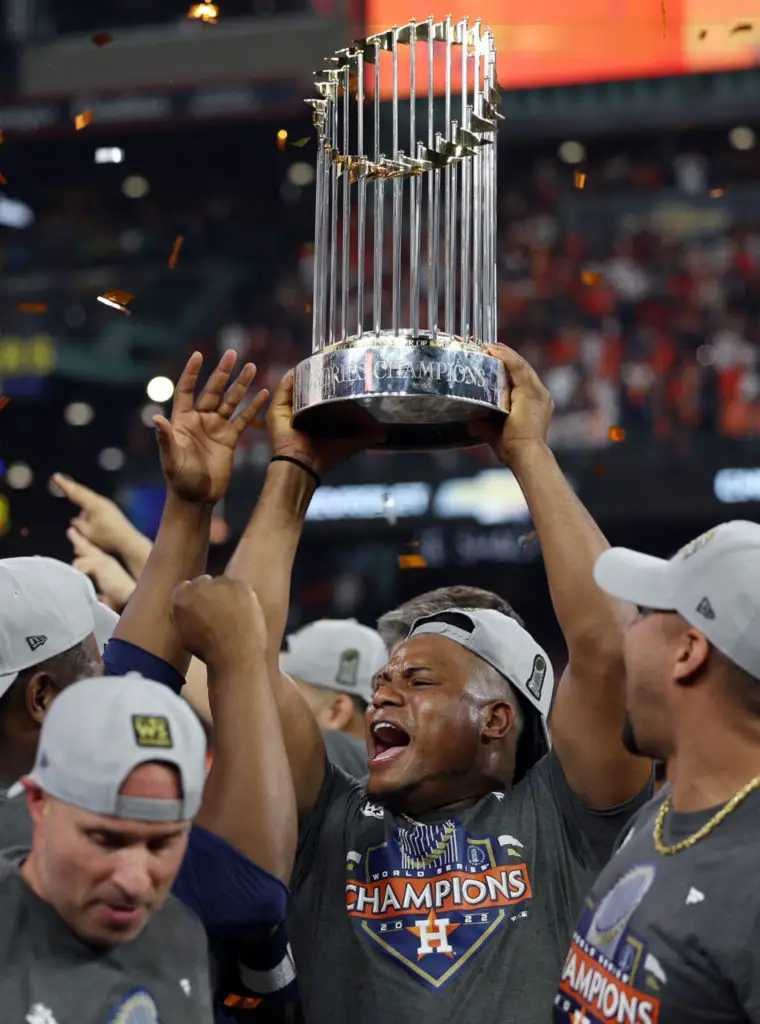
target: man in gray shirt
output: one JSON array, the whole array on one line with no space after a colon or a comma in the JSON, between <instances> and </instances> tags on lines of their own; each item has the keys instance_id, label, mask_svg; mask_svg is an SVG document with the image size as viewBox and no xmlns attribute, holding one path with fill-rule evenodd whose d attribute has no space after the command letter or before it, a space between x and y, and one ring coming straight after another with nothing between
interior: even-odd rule
<instances>
[{"instance_id":1,"label":"man in gray shirt","mask_svg":"<svg viewBox=\"0 0 760 1024\"><path fill-rule=\"evenodd\" d=\"M517 622L495 611L449 610L419 623L377 678L367 717L369 778L366 789L328 763L320 731L296 687L281 676L275 692L301 819L289 927L306 1021L339 1024L448 1024L454 1018L488 1024L545 1024L551 1015L556 981L583 895L612 851L615 835L650 794L651 762L630 755L619 738L623 718L622 649L624 625L634 612L600 591L593 582L593 565L608 543L570 488L545 441L552 410L550 395L520 356L500 346L488 350L503 361L512 385L511 413L504 425L482 424L474 427L518 478L540 539L553 604L568 647L569 662L554 694L552 666L538 644ZM252 584L267 618L269 672L274 680L287 615L292 565L309 501L321 476L372 438L314 439L292 428L292 377L288 377L272 400L267 421L275 454L256 510L225 573ZM537 762L537 754L551 709L551 752Z\"/></svg>"},{"instance_id":2,"label":"man in gray shirt","mask_svg":"<svg viewBox=\"0 0 760 1024\"><path fill-rule=\"evenodd\" d=\"M195 714L184 701L157 683L131 677L87 680L69 686L53 703L43 723L34 769L21 780L34 829L32 852L0 858L0 1003L3 1021L9 1024L102 1024L106 1021L142 1021L169 1024L212 1024L212 1009L206 933L199 919L169 893L185 854L191 822L200 807L205 779L205 736Z\"/></svg>"},{"instance_id":3,"label":"man in gray shirt","mask_svg":"<svg viewBox=\"0 0 760 1024\"><path fill-rule=\"evenodd\" d=\"M309 624L286 638L288 650L280 656L280 670L295 680L320 725L330 761L354 777L362 779L367 775L367 748L365 738L364 716L372 694L372 679L386 661L385 645L376 631L353 620L332 620L324 619Z\"/></svg>"},{"instance_id":4,"label":"man in gray shirt","mask_svg":"<svg viewBox=\"0 0 760 1024\"><path fill-rule=\"evenodd\" d=\"M594 576L603 589L640 606L639 618L628 628L625 647L628 708L626 739L630 747L667 761L669 781L655 801L642 810L586 898L561 975L554 1008L555 1024L758 1024L760 1020L760 897L755 887L760 829L760 525L737 521L716 526L666 561L624 549L611 549L599 559Z\"/></svg>"}]
</instances>

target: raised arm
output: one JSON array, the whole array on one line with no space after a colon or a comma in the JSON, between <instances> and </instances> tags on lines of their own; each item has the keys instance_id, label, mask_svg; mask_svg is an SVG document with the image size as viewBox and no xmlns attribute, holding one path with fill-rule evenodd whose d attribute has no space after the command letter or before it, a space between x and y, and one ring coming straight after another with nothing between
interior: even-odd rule
<instances>
[{"instance_id":1,"label":"raised arm","mask_svg":"<svg viewBox=\"0 0 760 1024\"><path fill-rule=\"evenodd\" d=\"M479 436L491 443L499 459L512 470L524 493L540 543L554 609L568 648L569 662L557 689L551 720L552 742L570 787L592 808L607 808L628 800L642 791L651 774L651 761L629 755L621 740L625 709L624 695L623 634L634 610L607 596L593 581L593 567L597 558L609 545L602 532L569 485L545 441L553 409L552 399L530 366L518 354L502 345L490 346L488 351L503 362L512 384L511 412L501 432L486 425L475 428Z\"/></svg>"},{"instance_id":2,"label":"raised arm","mask_svg":"<svg viewBox=\"0 0 760 1024\"><path fill-rule=\"evenodd\" d=\"M134 645L169 664L182 676L188 671L189 655L171 620L172 593L179 582L203 573L206 561L212 508L226 491L232 472L235 447L240 436L267 399L268 393L262 392L243 410L232 418L256 375L254 364L246 364L237 379L227 388L236 357L234 351L227 351L196 400L195 391L203 360L198 352L191 356L177 384L171 420L158 415L154 418L161 461L167 485L166 501L157 537L134 591L119 621L114 638Z\"/></svg>"},{"instance_id":3,"label":"raised arm","mask_svg":"<svg viewBox=\"0 0 760 1024\"><path fill-rule=\"evenodd\" d=\"M308 506L319 479L332 468L373 443L381 433L365 434L349 439L314 441L292 427L293 376L290 372L273 397L267 418L267 424L275 456L283 456L296 461L273 461L268 468L264 485L258 504L227 567L225 575L247 581L255 591L261 604L267 628L267 659L270 676L275 682L275 696L294 784L299 815L306 816L314 806L324 777L325 759L324 743L314 716L294 683L279 671L279 656L284 636L289 605L292 570Z\"/></svg>"}]
</instances>

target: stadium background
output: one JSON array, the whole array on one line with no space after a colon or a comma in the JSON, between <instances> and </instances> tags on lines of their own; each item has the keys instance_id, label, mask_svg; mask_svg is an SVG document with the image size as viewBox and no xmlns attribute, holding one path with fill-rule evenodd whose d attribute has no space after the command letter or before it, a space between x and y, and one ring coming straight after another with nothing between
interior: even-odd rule
<instances>
[{"instance_id":1,"label":"stadium background","mask_svg":"<svg viewBox=\"0 0 760 1024\"><path fill-rule=\"evenodd\" d=\"M554 394L557 410L551 439L577 491L613 540L664 555L721 518L757 518L760 499L760 157L756 138L760 75L756 67L760 20L743 0L710 1L540 0L506 9L490 0L433 7L374 0L220 0L217 25L190 19L181 0L4 0L0 59L0 394L12 400L0 412L0 551L5 555L40 553L71 557L64 533L71 511L48 487L51 472L63 471L118 500L142 531L155 532L163 497L150 421L149 380L176 376L188 352L198 347L211 359L228 346L259 363L259 381L270 388L309 348L314 142L303 98L323 56L374 29L430 15L480 15L496 30L506 119L500 135L500 336L530 359ZM416 455L367 454L333 475L315 499L295 579L292 625L326 614L367 621L417 591L464 581L497 590L513 602L545 645L559 649L539 554L515 481L484 449ZM214 568L222 565L255 500L269 455L263 434L251 431L242 447L233 484L215 525ZM96 301L110 288L133 293L129 317ZM398 558L413 551L428 567L401 571ZM174 270L167 263L178 234L184 241ZM76 131L75 117L92 110L92 123Z\"/></svg>"}]
</instances>

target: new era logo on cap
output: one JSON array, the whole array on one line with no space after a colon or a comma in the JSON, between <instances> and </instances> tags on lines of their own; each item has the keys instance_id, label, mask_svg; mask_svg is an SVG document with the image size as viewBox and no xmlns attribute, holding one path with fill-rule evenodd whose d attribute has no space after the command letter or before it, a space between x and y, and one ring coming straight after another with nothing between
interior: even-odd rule
<instances>
[{"instance_id":1,"label":"new era logo on cap","mask_svg":"<svg viewBox=\"0 0 760 1024\"><path fill-rule=\"evenodd\" d=\"M696 611L707 619L711 620L715 619L715 613L708 598L704 596L698 605Z\"/></svg>"},{"instance_id":2,"label":"new era logo on cap","mask_svg":"<svg viewBox=\"0 0 760 1024\"><path fill-rule=\"evenodd\" d=\"M36 650L47 642L47 637L43 635L27 636L26 641L32 651Z\"/></svg>"},{"instance_id":3,"label":"new era logo on cap","mask_svg":"<svg viewBox=\"0 0 760 1024\"><path fill-rule=\"evenodd\" d=\"M173 744L169 722L167 718L162 716L154 716L132 715L132 724L136 742L139 747L172 748Z\"/></svg>"}]
</instances>

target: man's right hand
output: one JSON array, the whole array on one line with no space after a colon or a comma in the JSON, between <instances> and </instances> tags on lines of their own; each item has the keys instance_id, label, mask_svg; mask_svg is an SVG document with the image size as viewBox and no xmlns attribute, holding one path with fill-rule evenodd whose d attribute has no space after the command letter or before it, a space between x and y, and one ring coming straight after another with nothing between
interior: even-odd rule
<instances>
[{"instance_id":1,"label":"man's right hand","mask_svg":"<svg viewBox=\"0 0 760 1024\"><path fill-rule=\"evenodd\" d=\"M103 551L121 553L125 540L138 532L126 516L113 501L68 477L61 474L54 474L52 479L68 500L79 507L81 511L70 524L80 535Z\"/></svg>"},{"instance_id":2,"label":"man's right hand","mask_svg":"<svg viewBox=\"0 0 760 1024\"><path fill-rule=\"evenodd\" d=\"M238 663L245 652L265 654L267 636L264 616L256 594L246 582L225 577L200 576L194 580L181 583L175 588L172 598L172 621L186 649L212 669L219 670L231 662Z\"/></svg>"},{"instance_id":3,"label":"man's right hand","mask_svg":"<svg viewBox=\"0 0 760 1024\"><path fill-rule=\"evenodd\" d=\"M293 427L293 399L294 373L291 369L286 375L274 394L267 414L266 421L274 455L286 455L305 463L320 477L360 452L383 440L386 432L381 428L365 431L348 438L313 438Z\"/></svg>"}]
</instances>

